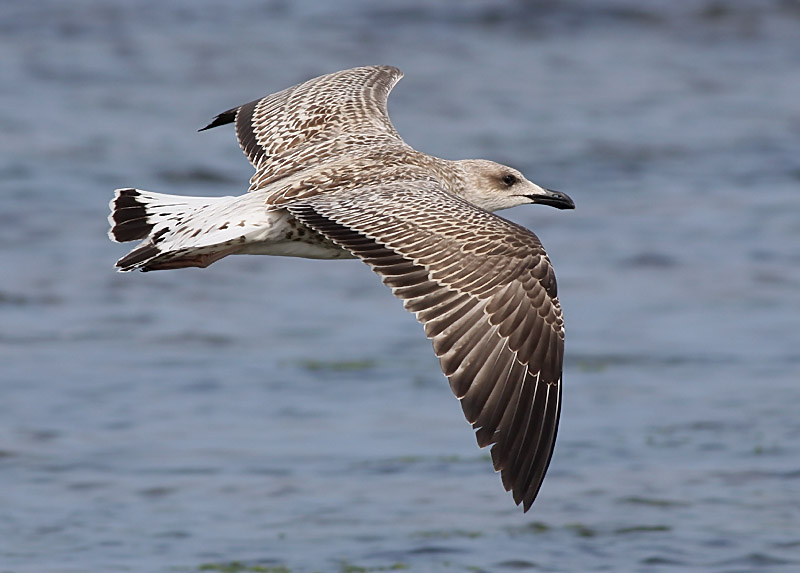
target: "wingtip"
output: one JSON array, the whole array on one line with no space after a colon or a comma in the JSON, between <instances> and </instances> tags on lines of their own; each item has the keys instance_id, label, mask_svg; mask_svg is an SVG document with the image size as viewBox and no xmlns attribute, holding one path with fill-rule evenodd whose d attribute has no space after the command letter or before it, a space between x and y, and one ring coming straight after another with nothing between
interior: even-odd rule
<instances>
[{"instance_id":1,"label":"wingtip","mask_svg":"<svg viewBox=\"0 0 800 573\"><path fill-rule=\"evenodd\" d=\"M209 124L204 127L199 129L198 132L200 132L214 128L223 125L234 122L237 114L241 106L240 106L223 112L214 117L214 118Z\"/></svg>"}]
</instances>

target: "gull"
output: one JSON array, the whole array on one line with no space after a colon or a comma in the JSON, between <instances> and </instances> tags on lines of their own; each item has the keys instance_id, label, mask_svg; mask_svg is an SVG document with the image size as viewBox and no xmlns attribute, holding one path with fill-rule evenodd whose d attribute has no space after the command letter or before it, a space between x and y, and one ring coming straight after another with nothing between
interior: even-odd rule
<instances>
[{"instance_id":1,"label":"gull","mask_svg":"<svg viewBox=\"0 0 800 573\"><path fill-rule=\"evenodd\" d=\"M553 453L561 408L564 326L553 267L536 234L492 212L529 203L573 210L575 204L566 194L531 183L517 170L485 159L447 160L417 152L403 141L389 119L386 99L403 72L391 66L368 66L331 73L220 113L201 131L233 122L240 147L255 168L247 194L225 197L174 196L131 188L117 189L111 205L109 238L118 242L141 240L140 244L115 264L120 271L205 267L231 254L255 254L327 259L358 258L370 266L422 325L481 448L491 445L491 460L505 487L526 513L537 496Z\"/></svg>"}]
</instances>

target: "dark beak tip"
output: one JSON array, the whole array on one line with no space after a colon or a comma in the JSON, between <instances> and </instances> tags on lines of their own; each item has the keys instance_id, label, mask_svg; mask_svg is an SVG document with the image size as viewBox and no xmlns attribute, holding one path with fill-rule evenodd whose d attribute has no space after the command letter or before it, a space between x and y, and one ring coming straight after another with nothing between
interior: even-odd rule
<instances>
[{"instance_id":1,"label":"dark beak tip","mask_svg":"<svg viewBox=\"0 0 800 573\"><path fill-rule=\"evenodd\" d=\"M565 193L549 189L546 190L551 194L547 197L538 201L539 202L560 209L575 209L575 202Z\"/></svg>"}]
</instances>

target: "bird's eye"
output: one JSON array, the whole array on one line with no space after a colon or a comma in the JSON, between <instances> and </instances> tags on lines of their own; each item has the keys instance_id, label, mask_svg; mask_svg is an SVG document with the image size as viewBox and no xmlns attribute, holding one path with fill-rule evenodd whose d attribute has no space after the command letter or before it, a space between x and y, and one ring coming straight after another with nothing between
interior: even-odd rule
<instances>
[{"instance_id":1,"label":"bird's eye","mask_svg":"<svg viewBox=\"0 0 800 573\"><path fill-rule=\"evenodd\" d=\"M507 175L503 176L502 180L504 184L510 187L511 186L517 182L517 178L512 174L505 174Z\"/></svg>"}]
</instances>

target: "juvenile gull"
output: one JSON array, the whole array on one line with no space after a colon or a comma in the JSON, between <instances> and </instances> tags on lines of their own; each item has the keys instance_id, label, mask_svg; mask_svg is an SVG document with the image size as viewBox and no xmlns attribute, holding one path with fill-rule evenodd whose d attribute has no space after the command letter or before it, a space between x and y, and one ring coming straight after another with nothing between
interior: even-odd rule
<instances>
[{"instance_id":1,"label":"juvenile gull","mask_svg":"<svg viewBox=\"0 0 800 573\"><path fill-rule=\"evenodd\" d=\"M326 75L221 113L203 130L234 122L239 144L255 168L248 193L237 197L189 197L160 194L131 188L117 190L111 204L109 237L118 242L142 240L141 244L115 264L122 271L205 267L230 254L263 254L325 259L359 258L372 268L422 325L481 448L490 445L492 460L506 490L527 511L535 499L552 456L560 413L564 328L554 272L539 239L530 231L491 212L524 204L544 204L563 209L575 208L568 195L536 186L516 170L487 160L448 161L418 152L403 142L391 123L386 109L388 94L403 74L392 66L360 67Z\"/></svg>"}]
</instances>

